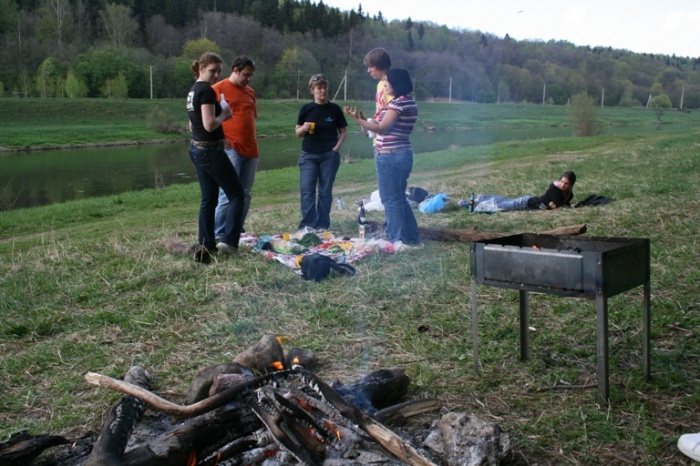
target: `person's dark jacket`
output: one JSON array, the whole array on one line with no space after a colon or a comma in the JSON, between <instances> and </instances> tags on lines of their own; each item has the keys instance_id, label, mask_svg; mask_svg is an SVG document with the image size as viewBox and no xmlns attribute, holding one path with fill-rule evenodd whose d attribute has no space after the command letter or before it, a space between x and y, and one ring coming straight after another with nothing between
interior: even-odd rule
<instances>
[{"instance_id":1,"label":"person's dark jacket","mask_svg":"<svg viewBox=\"0 0 700 466\"><path fill-rule=\"evenodd\" d=\"M557 207L568 206L570 207L570 202L573 197L573 191L571 191L567 194L559 188L552 182L546 192L541 197L534 197L528 200L528 208L533 209L549 209L550 202L554 202Z\"/></svg>"}]
</instances>

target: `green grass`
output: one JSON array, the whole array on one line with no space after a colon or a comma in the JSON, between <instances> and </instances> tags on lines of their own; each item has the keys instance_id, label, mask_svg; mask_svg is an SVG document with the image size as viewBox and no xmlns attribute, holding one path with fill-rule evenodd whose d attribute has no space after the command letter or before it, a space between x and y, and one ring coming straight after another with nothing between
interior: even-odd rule
<instances>
[{"instance_id":1,"label":"green grass","mask_svg":"<svg viewBox=\"0 0 700 466\"><path fill-rule=\"evenodd\" d=\"M181 139L187 136L187 117L184 99L135 100L97 99L68 99L12 98L0 99L0 150L21 150L35 148L69 147L94 144L135 143ZM542 126L550 127L569 126L568 107L511 104L495 105L489 104L420 102L420 115L417 131L434 128L442 130L462 130L468 128ZM260 137L292 136L297 112L305 100L259 100L258 133ZM607 125L637 126L642 125L656 126L658 122L653 111L641 108L610 108L601 109L600 120ZM663 124L696 124L700 118L700 112L688 113L668 110L662 118ZM172 120L173 132L159 133L148 120L151 114L165 116ZM358 105L370 113L372 103L337 101L341 105Z\"/></svg>"},{"instance_id":2,"label":"green grass","mask_svg":"<svg viewBox=\"0 0 700 466\"><path fill-rule=\"evenodd\" d=\"M517 291L479 287L480 375L472 371L468 244L425 242L422 247L393 255L376 255L357 262L357 276L308 284L281 264L250 253L205 267L163 248L165 240L196 241L199 191L195 184L6 212L0 215L0 359L0 439L20 430L77 437L98 427L118 394L84 383L85 372L97 372L119 378L132 364L144 365L155 377L154 392L181 402L197 368L228 361L265 335L283 335L286 349L297 345L317 352L319 377L349 381L373 369L404 366L411 380L410 397L437 396L448 410L463 411L497 423L513 437L515 464L688 464L674 446L678 436L700 427L700 337L698 215L700 192L700 133L696 130L654 129L629 135L514 142L417 154L410 184L445 193L455 201L477 191L516 195L540 192L565 169L577 172L576 199L596 193L616 200L602 207L475 215L453 207L434 215L417 214L420 226L513 233L542 231L561 226L586 223L589 236L647 237L651 239L652 296L652 380L645 384L641 367L641 287L609 299L611 408L598 410L595 390L546 390L553 385L592 383L596 377L595 304L588 300L531 294L531 361L518 361ZM247 229L259 235L293 231L298 221L298 170L291 168L258 173ZM350 204L376 188L372 161L342 164L334 190ZM356 233L355 211L332 212L332 228L338 234ZM541 121L554 121L560 117L541 115ZM459 125L472 125L469 113ZM370 211L371 220L383 215Z\"/></svg>"}]
</instances>

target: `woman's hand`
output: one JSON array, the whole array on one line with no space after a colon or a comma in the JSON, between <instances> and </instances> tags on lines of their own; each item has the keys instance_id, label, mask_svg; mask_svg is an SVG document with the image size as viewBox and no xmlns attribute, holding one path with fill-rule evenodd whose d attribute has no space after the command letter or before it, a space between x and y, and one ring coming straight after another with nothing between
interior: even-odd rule
<instances>
[{"instance_id":1,"label":"woman's hand","mask_svg":"<svg viewBox=\"0 0 700 466\"><path fill-rule=\"evenodd\" d=\"M343 108L345 113L349 115L350 117L356 121L359 121L360 119L364 119L364 114L360 111L358 111L357 107L344 106Z\"/></svg>"}]
</instances>

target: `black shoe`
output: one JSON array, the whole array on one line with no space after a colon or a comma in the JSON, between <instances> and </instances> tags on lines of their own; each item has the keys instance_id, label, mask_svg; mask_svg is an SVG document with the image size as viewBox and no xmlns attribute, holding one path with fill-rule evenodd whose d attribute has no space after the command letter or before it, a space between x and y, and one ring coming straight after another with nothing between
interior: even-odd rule
<instances>
[{"instance_id":1,"label":"black shoe","mask_svg":"<svg viewBox=\"0 0 700 466\"><path fill-rule=\"evenodd\" d=\"M210 251L204 246L196 244L190 247L189 251L192 255L194 261L199 262L205 264L209 264L212 259Z\"/></svg>"}]
</instances>

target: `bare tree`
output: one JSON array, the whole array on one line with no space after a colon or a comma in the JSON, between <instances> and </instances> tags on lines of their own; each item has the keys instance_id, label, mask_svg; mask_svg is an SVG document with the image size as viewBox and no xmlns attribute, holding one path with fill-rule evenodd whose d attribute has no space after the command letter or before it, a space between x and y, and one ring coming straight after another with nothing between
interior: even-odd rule
<instances>
[{"instance_id":1,"label":"bare tree","mask_svg":"<svg viewBox=\"0 0 700 466\"><path fill-rule=\"evenodd\" d=\"M131 16L131 9L123 5L119 5L114 3L110 3L106 5L105 9L100 11L100 15L106 32L115 47L120 48L126 45L130 45L133 40L135 33L138 29L138 24Z\"/></svg>"}]
</instances>

